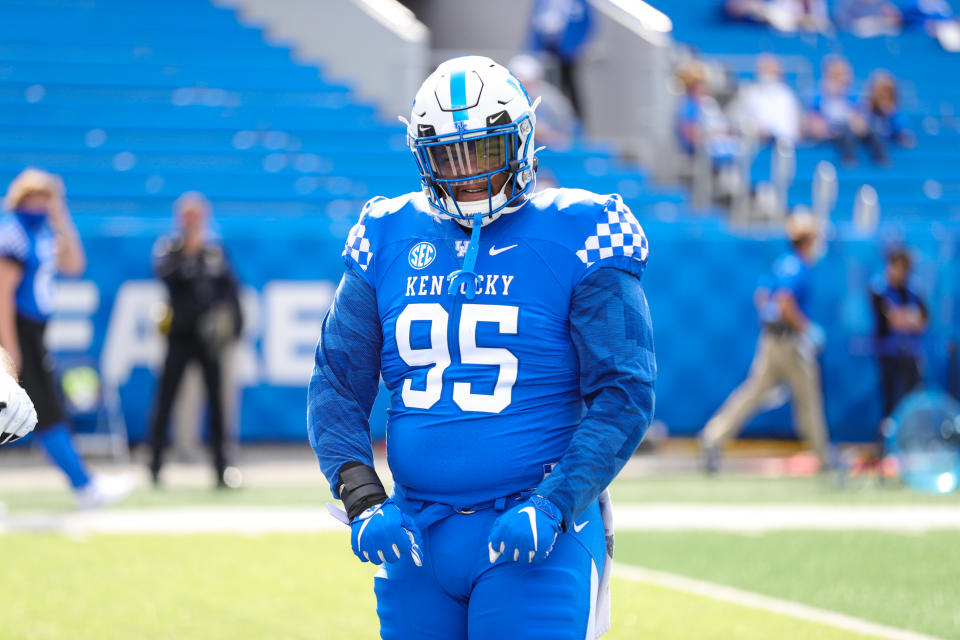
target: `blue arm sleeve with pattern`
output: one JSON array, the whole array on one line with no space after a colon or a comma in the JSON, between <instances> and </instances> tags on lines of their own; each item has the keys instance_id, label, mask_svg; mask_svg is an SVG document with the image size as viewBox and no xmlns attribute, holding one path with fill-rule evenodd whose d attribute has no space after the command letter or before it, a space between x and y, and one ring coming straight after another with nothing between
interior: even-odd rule
<instances>
[{"instance_id":1,"label":"blue arm sleeve with pattern","mask_svg":"<svg viewBox=\"0 0 960 640\"><path fill-rule=\"evenodd\" d=\"M602 268L586 276L574 290L570 313L571 336L579 357L581 390L587 409L567 449L551 473L541 484L537 492L558 506L563 514L564 528L568 527L610 483L632 455L648 429L654 413L656 367L652 326L648 304L638 277L618 269Z\"/></svg>"},{"instance_id":2,"label":"blue arm sleeve with pattern","mask_svg":"<svg viewBox=\"0 0 960 640\"><path fill-rule=\"evenodd\" d=\"M324 319L315 357L315 366L309 383L307 415L309 439L334 496L339 498L336 487L340 469L345 463L354 461L373 466L370 431L368 419L379 388L380 359L382 336L375 294L371 287L353 270L348 269L343 275L332 304Z\"/></svg>"}]
</instances>

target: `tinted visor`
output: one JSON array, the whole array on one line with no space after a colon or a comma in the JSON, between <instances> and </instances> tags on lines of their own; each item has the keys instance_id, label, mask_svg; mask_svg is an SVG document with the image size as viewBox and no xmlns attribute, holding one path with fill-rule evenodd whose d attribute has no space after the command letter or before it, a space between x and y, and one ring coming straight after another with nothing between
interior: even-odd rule
<instances>
[{"instance_id":1,"label":"tinted visor","mask_svg":"<svg viewBox=\"0 0 960 640\"><path fill-rule=\"evenodd\" d=\"M462 180L491 174L506 170L508 162L507 153L508 146L507 141L511 134L489 136L444 144L433 144L426 147L426 152L435 179L446 180Z\"/></svg>"}]
</instances>

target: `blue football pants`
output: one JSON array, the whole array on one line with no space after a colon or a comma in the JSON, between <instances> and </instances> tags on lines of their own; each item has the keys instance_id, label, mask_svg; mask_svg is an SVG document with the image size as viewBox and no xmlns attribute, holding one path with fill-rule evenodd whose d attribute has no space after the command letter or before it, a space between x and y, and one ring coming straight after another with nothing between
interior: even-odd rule
<instances>
[{"instance_id":1,"label":"blue football pants","mask_svg":"<svg viewBox=\"0 0 960 640\"><path fill-rule=\"evenodd\" d=\"M456 514L433 524L423 531L423 566L416 567L408 554L394 564L383 564L374 581L382 640L510 640L516 638L527 640L584 640L591 626L599 579L603 572L606 544L599 506L595 501L566 532L560 534L550 555L543 561L535 564L517 563L503 556L492 566L489 562L487 536L495 520L502 513L491 508L471 514Z\"/></svg>"}]
</instances>

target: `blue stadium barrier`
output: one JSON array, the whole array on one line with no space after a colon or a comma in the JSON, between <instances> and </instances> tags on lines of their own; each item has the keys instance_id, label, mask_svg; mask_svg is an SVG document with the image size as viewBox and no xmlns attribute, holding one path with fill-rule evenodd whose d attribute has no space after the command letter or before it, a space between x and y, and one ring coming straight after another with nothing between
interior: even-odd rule
<instances>
[{"instance_id":1,"label":"blue stadium barrier","mask_svg":"<svg viewBox=\"0 0 960 640\"><path fill-rule=\"evenodd\" d=\"M659 368L657 414L673 435L694 435L746 374L759 330L751 299L758 280L785 246L783 238L739 236L716 224L643 222L651 245L650 263L643 280L653 314ZM244 340L239 375L244 382L241 434L246 441L298 440L304 437L305 385L322 314L342 270L340 250L355 213L338 220L320 216L271 219L257 216L217 218L218 228L254 311ZM149 257L153 240L170 227L170 218L138 218L119 219L80 218L80 230L90 258L85 278L96 286L99 301L90 315L64 311L57 318L90 323L92 342L61 354L93 358L119 384L125 415L134 441L143 437L154 385L154 373L163 344L152 328L149 306L162 298L162 286L150 276ZM870 279L882 271L882 236L863 240L851 235L832 241L824 261L814 270L814 318L824 326L829 340L822 360L826 409L832 437L844 441L870 441L880 418L878 385L868 337L872 328L867 290ZM959 266L937 260L942 252L958 250L956 229L942 232L939 241L915 229L904 236L918 248L917 281L929 302L933 324L928 340L930 384L943 385L945 342L955 336L953 288ZM782 409L757 417L744 432L749 436L792 437L789 413ZM381 435L385 419L382 397L373 425Z\"/></svg>"}]
</instances>

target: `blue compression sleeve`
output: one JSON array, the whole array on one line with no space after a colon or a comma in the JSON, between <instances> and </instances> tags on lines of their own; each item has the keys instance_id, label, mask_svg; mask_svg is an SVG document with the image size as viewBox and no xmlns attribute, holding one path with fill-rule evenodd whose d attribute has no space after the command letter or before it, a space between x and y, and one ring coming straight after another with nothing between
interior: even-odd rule
<instances>
[{"instance_id":1,"label":"blue compression sleeve","mask_svg":"<svg viewBox=\"0 0 960 640\"><path fill-rule=\"evenodd\" d=\"M310 442L334 496L339 498L336 487L340 469L347 462L359 462L372 467L373 460L368 419L379 388L380 357L382 338L375 293L363 278L348 269L342 277L331 306L324 319L315 357L315 365L308 389L307 423Z\"/></svg>"},{"instance_id":2,"label":"blue compression sleeve","mask_svg":"<svg viewBox=\"0 0 960 640\"><path fill-rule=\"evenodd\" d=\"M580 384L587 411L577 428L567 449L551 473L541 484L537 492L558 506L563 514L564 528L568 527L610 483L635 451L650 425L654 411L656 367L650 312L640 281L636 276L613 268L603 268L585 277L573 292L570 316L571 335L580 361Z\"/></svg>"}]
</instances>

